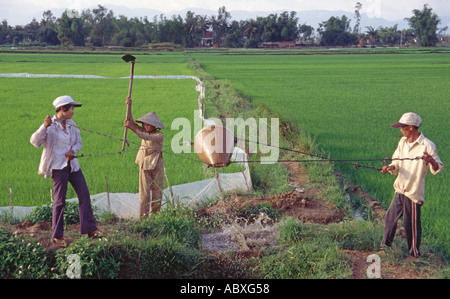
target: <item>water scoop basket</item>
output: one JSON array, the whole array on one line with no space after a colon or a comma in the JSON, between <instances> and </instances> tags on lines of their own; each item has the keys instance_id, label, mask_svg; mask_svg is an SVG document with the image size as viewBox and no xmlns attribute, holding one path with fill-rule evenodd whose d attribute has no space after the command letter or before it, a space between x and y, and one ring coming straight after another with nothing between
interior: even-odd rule
<instances>
[{"instance_id":1,"label":"water scoop basket","mask_svg":"<svg viewBox=\"0 0 450 299\"><path fill-rule=\"evenodd\" d=\"M231 163L230 160L233 154L235 142L234 134L230 130L222 126L212 125L204 128L198 132L194 140L194 150L198 157L205 163L214 168L225 167Z\"/></svg>"}]
</instances>

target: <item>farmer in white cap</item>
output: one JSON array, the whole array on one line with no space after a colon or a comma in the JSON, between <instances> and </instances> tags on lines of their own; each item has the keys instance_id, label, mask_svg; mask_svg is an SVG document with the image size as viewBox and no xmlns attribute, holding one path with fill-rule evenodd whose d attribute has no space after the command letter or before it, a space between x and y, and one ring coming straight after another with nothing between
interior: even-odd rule
<instances>
[{"instance_id":1,"label":"farmer in white cap","mask_svg":"<svg viewBox=\"0 0 450 299\"><path fill-rule=\"evenodd\" d=\"M77 194L79 202L79 210L80 230L81 234L86 234L92 237L97 235L98 231L92 209L89 190L77 159L73 156L82 149L82 142L79 130L71 119L74 114L74 108L83 106L77 103L69 96L60 96L54 100L53 105L56 110L56 114L52 117L48 115L38 130L32 134L30 141L32 145L38 148L45 144L41 157L38 173L44 175L45 179L51 177L54 190L54 198L52 220L52 233L54 242L59 245L63 245L64 213L67 188L69 181Z\"/></svg>"},{"instance_id":2,"label":"farmer in white cap","mask_svg":"<svg viewBox=\"0 0 450 299\"><path fill-rule=\"evenodd\" d=\"M135 163L139 165L139 212L141 217L150 215L148 213L156 214L161 208L162 193L164 185L164 163L162 153L164 135L160 130L165 128L156 113L152 112L145 115L138 119L134 122L131 111L132 99L127 97L126 104L130 106L130 113L124 122L124 126L132 130L138 137L142 139L141 147L137 154ZM140 127L136 122L143 123Z\"/></svg>"},{"instance_id":3,"label":"farmer in white cap","mask_svg":"<svg viewBox=\"0 0 450 299\"><path fill-rule=\"evenodd\" d=\"M417 259L420 255L421 230L420 211L425 199L424 193L425 189L425 175L429 169L434 176L443 170L444 166L436 152L436 148L435 144L424 136L422 132L418 131L422 121L419 115L409 112L402 115L399 121L391 126L395 128L399 128L404 137L399 141L398 146L392 157L393 160L391 164L383 167L381 171L383 174L389 172L397 177L394 183L395 194L385 217L385 222L384 235L381 246L384 251L386 245L391 247L396 230L397 222L403 215L403 224L407 239L409 253L410 255L407 260ZM421 156L421 159L414 159ZM406 158L408 160L400 160Z\"/></svg>"}]
</instances>

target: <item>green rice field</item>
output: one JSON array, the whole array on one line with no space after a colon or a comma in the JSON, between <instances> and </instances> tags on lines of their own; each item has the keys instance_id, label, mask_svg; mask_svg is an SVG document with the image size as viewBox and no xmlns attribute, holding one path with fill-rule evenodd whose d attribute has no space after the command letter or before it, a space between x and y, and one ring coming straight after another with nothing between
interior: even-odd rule
<instances>
[{"instance_id":1,"label":"green rice field","mask_svg":"<svg viewBox=\"0 0 450 299\"><path fill-rule=\"evenodd\" d=\"M128 92L131 64L121 60L122 54L113 55L19 54L0 54L0 73L9 73L94 75L120 79L36 78L0 78L0 104L2 125L1 136L0 206L10 205L10 195L8 184L12 186L13 205L32 206L50 202L51 180L37 174L42 148L38 149L32 146L29 141L31 135L41 125L48 114L54 115L53 100L60 95L70 95L84 106L76 109L73 119L77 126L123 139L126 108L125 102ZM195 89L196 81L192 79L168 79L164 80L146 79L134 79L132 96L133 100L132 112L135 119L152 111L156 111L166 127L164 157L168 177L171 185L176 185L201 180L211 176L211 171L205 171L204 166L194 152L174 156L170 145L173 136L182 129L171 130L171 123L176 118L187 118L193 125L194 119L194 110L198 109L197 99L199 94ZM134 162L139 145L132 144L125 149L133 151L118 154L81 157L79 161L86 178L91 194L106 192L106 176L110 193L121 192L138 193L138 168ZM188 68L182 52L160 55L136 55L135 76L144 75L192 75L193 71ZM90 155L117 152L121 151L122 142L101 135L81 130L83 149L79 154ZM128 140L140 144L140 139L129 129ZM68 188L68 198L76 197L72 188ZM192 142L195 133L192 125ZM230 168L218 171L234 171Z\"/></svg>"},{"instance_id":2,"label":"green rice field","mask_svg":"<svg viewBox=\"0 0 450 299\"><path fill-rule=\"evenodd\" d=\"M389 127L405 112L414 111L423 118L422 132L436 144L440 158L448 169L450 158L448 151L449 134L447 128L450 102L450 52L446 51L400 50L393 51L376 50L347 52L318 50L262 51L257 50L168 52L137 56L135 75L194 75L196 71L188 66L188 58L194 58L203 70L217 79L229 80L234 88L256 105L264 105L293 123L300 130L314 137L316 144L323 154L334 159L383 159L392 155L401 136L400 130ZM37 205L50 202L51 181L36 174L42 149L36 149L29 142L30 136L42 123L46 115L55 113L51 104L58 95L69 94L84 106L75 110L74 120L78 126L122 138L126 107L125 103L129 81L125 79L16 78L0 78L1 139L0 206L10 205L8 184L12 184L14 205ZM129 77L130 65L121 60L121 55L65 54L30 54L2 53L0 57L0 73L96 75L112 78ZM167 128L175 118L183 117L193 121L193 111L198 108L194 80L157 80L135 79L133 87L133 113L136 118L151 111L156 111ZM79 158L80 163L92 194L106 192L105 175L108 179L109 192L138 192L138 170L134 162L136 151L121 154ZM422 227L427 244L441 248L447 255L450 250L448 220L450 215L448 170L436 176L428 174L426 182L426 202L422 209ZM387 208L392 198L394 177L374 170L336 164L336 170L344 175L349 183L361 186ZM164 159L171 185L205 179L205 170L195 154L191 153L182 157L165 154ZM120 151L122 142L82 130L83 147L82 154L93 154ZM170 141L177 131L166 129L166 144L170 146ZM128 136L131 141L139 143L139 139L130 130ZM381 168L382 162L359 162ZM75 197L70 187L68 198Z\"/></svg>"},{"instance_id":3,"label":"green rice field","mask_svg":"<svg viewBox=\"0 0 450 299\"><path fill-rule=\"evenodd\" d=\"M204 71L219 79L229 80L234 87L254 104L262 104L283 115L299 128L316 138L316 143L324 154L334 159L383 159L392 155L401 136L399 129L390 128L390 124L397 122L404 112L417 112L423 119L421 131L436 144L439 156L448 169L450 161L449 144L450 134L448 129L450 106L450 54L448 50L437 51L399 50L390 52L370 50L364 53L342 54L338 51L266 51L240 51L194 52L190 53ZM426 201L422 209L422 227L429 244L436 244L450 253L450 236L449 225L450 213L449 190L449 170L445 169L438 176L428 175L426 181ZM394 192L393 188L394 176L369 169L361 168L357 171L353 166L336 164L337 169L353 184L361 186L382 204L384 208L388 207ZM382 168L382 162L358 162Z\"/></svg>"}]
</instances>

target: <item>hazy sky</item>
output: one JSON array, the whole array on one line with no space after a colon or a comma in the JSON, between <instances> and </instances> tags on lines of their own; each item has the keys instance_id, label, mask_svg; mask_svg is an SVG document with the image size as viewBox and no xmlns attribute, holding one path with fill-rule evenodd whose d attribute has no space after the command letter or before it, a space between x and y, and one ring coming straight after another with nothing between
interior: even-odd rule
<instances>
[{"instance_id":1,"label":"hazy sky","mask_svg":"<svg viewBox=\"0 0 450 299\"><path fill-rule=\"evenodd\" d=\"M267 11L285 10L292 11L303 11L320 9L327 10L340 10L353 12L357 0L250 0L161 0L14 0L14 4L28 4L41 6L45 9L66 8L81 10L101 4L108 8L108 4L125 6L131 8L149 8L159 10L166 13L183 9L184 8L193 8L198 7L217 11L219 7L225 6L228 11L236 10ZM358 0L363 6L361 12L365 12L374 17L381 17L390 20L396 20L411 16L412 9L421 9L424 4L428 4L440 16L450 16L450 0ZM0 4L10 2L10 0L0 0Z\"/></svg>"}]
</instances>

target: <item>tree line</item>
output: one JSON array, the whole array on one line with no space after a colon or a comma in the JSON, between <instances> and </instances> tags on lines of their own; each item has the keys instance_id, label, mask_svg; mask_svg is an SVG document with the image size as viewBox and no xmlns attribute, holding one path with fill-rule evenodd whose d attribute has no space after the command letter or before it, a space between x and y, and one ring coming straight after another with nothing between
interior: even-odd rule
<instances>
[{"instance_id":1,"label":"tree line","mask_svg":"<svg viewBox=\"0 0 450 299\"><path fill-rule=\"evenodd\" d=\"M363 39L374 46L378 43L394 45L404 41L415 40L420 46L435 46L439 40L438 36L448 29L438 27L441 21L428 5L424 5L422 10L414 9L412 17L407 19L410 26L408 30L401 32L396 25L392 27L367 27L365 32L360 28L361 14L360 16L361 3L357 2L355 9L356 24L353 28L349 25L351 21L347 16L333 17L320 23L317 29L300 21L295 11L272 14L265 17L240 21L232 20L231 15L224 6L220 7L217 15L208 16L196 14L189 10L184 18L179 15L171 18L161 15L150 20L146 17L142 18L131 18L121 15L116 17L113 11L101 5L81 12L67 10L57 19L50 10L44 12L40 21L34 19L24 26L9 26L7 20L3 20L0 26L0 44L12 45L57 46L83 46L106 47L110 46L137 47L158 43L172 43L187 47L215 46L236 48L241 47L256 48L267 43L291 41L307 45L336 46L348 46L360 44Z\"/></svg>"}]
</instances>

